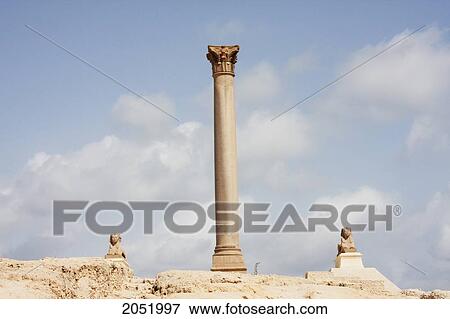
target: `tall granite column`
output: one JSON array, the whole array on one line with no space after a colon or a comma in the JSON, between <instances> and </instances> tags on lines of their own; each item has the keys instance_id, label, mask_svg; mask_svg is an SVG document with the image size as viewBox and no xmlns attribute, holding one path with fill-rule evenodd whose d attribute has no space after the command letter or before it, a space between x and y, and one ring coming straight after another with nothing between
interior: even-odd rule
<instances>
[{"instance_id":1,"label":"tall granite column","mask_svg":"<svg viewBox=\"0 0 450 319\"><path fill-rule=\"evenodd\" d=\"M216 209L215 213L216 223L216 244L212 260L212 271L247 271L239 244L239 230L232 226L234 222L233 214L238 214L237 208L221 207L221 203L238 203L237 174L236 124L234 100L234 66L237 60L237 54L240 46L234 46L208 46L207 59L212 63L212 75L214 79L214 152L215 174L215 193Z\"/></svg>"}]
</instances>

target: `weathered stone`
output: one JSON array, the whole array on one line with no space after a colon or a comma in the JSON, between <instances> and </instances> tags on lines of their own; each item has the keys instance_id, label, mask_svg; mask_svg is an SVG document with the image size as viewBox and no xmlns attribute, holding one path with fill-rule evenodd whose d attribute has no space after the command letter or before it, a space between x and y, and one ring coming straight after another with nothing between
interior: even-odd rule
<instances>
[{"instance_id":1,"label":"weathered stone","mask_svg":"<svg viewBox=\"0 0 450 319\"><path fill-rule=\"evenodd\" d=\"M105 258L110 259L115 258L126 259L126 257L125 253L121 247L121 235L119 234L111 234L109 240L109 249L105 257Z\"/></svg>"},{"instance_id":2,"label":"weathered stone","mask_svg":"<svg viewBox=\"0 0 450 319\"><path fill-rule=\"evenodd\" d=\"M356 247L353 240L351 228L347 227L341 229L341 237L340 242L338 245L338 255L342 253L347 253L356 252Z\"/></svg>"}]
</instances>

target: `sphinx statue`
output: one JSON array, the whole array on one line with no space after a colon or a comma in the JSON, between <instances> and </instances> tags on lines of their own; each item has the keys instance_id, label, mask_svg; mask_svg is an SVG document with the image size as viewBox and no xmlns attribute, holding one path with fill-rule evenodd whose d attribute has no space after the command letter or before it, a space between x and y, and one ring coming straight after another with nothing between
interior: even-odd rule
<instances>
[{"instance_id":1,"label":"sphinx statue","mask_svg":"<svg viewBox=\"0 0 450 319\"><path fill-rule=\"evenodd\" d=\"M109 238L109 249L107 254L104 258L122 258L126 259L126 256L124 251L122 250L121 245L121 235L118 233L114 233L116 234L111 234Z\"/></svg>"},{"instance_id":2,"label":"sphinx statue","mask_svg":"<svg viewBox=\"0 0 450 319\"><path fill-rule=\"evenodd\" d=\"M338 255L342 253L356 252L356 247L352 237L352 232L350 227L345 227L341 229L341 235L340 242L337 247L338 249Z\"/></svg>"}]
</instances>

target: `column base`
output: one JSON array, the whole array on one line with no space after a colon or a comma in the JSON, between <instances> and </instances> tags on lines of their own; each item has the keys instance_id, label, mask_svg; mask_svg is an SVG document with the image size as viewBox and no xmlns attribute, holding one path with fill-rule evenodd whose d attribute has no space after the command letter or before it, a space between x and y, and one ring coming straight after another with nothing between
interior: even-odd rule
<instances>
[{"instance_id":1,"label":"column base","mask_svg":"<svg viewBox=\"0 0 450 319\"><path fill-rule=\"evenodd\" d=\"M211 271L234 272L247 272L247 268L244 262L243 256L241 252L240 248L218 248L216 247L214 255L212 257L212 264Z\"/></svg>"}]
</instances>

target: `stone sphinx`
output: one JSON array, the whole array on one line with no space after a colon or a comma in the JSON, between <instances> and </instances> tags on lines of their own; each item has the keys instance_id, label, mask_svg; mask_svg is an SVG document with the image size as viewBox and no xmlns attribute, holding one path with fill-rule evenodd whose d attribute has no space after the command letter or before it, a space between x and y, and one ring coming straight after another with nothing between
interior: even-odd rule
<instances>
[{"instance_id":1,"label":"stone sphinx","mask_svg":"<svg viewBox=\"0 0 450 319\"><path fill-rule=\"evenodd\" d=\"M109 240L109 248L108 252L105 257L106 258L121 258L126 259L126 256L124 251L122 250L121 245L121 235L117 233L113 234L111 234Z\"/></svg>"},{"instance_id":2,"label":"stone sphinx","mask_svg":"<svg viewBox=\"0 0 450 319\"><path fill-rule=\"evenodd\" d=\"M338 249L338 255L342 253L345 253L356 252L356 247L353 240L351 228L347 227L345 227L341 229L341 237L340 242L337 247Z\"/></svg>"}]
</instances>

